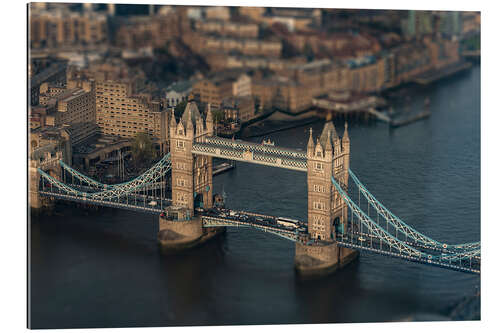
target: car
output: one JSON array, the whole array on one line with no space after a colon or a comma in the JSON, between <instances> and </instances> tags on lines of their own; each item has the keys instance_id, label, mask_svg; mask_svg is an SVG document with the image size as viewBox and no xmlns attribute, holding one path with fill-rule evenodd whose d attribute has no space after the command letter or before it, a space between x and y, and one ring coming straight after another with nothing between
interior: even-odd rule
<instances>
[{"instance_id":1,"label":"car","mask_svg":"<svg viewBox=\"0 0 500 333\"><path fill-rule=\"evenodd\" d=\"M156 201L152 201L147 204L151 206L156 206L157 204L157 202Z\"/></svg>"},{"instance_id":2,"label":"car","mask_svg":"<svg viewBox=\"0 0 500 333\"><path fill-rule=\"evenodd\" d=\"M365 238L361 236L357 239L362 242L367 240L365 239L367 238Z\"/></svg>"}]
</instances>

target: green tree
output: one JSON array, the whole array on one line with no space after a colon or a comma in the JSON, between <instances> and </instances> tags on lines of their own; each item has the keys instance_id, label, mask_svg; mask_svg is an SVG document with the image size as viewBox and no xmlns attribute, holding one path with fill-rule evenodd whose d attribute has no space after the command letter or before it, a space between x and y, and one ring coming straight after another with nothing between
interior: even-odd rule
<instances>
[{"instance_id":1,"label":"green tree","mask_svg":"<svg viewBox=\"0 0 500 333\"><path fill-rule=\"evenodd\" d=\"M212 114L214 121L214 122L218 123L224 121L224 112L222 110L216 109L212 109Z\"/></svg>"},{"instance_id":2,"label":"green tree","mask_svg":"<svg viewBox=\"0 0 500 333\"><path fill-rule=\"evenodd\" d=\"M181 101L181 102L177 104L174 110L174 114L176 118L180 118L182 115L187 104L187 101Z\"/></svg>"},{"instance_id":3,"label":"green tree","mask_svg":"<svg viewBox=\"0 0 500 333\"><path fill-rule=\"evenodd\" d=\"M136 135L132 144L131 151L134 164L138 167L142 165L148 165L155 156L155 150L152 141L150 137L147 133L143 133L141 132Z\"/></svg>"}]
</instances>

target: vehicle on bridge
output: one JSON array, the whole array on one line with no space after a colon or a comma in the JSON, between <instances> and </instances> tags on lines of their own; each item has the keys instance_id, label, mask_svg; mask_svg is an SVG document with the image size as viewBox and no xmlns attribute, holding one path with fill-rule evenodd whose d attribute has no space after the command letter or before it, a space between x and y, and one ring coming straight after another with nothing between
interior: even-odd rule
<instances>
[{"instance_id":1,"label":"vehicle on bridge","mask_svg":"<svg viewBox=\"0 0 500 333\"><path fill-rule=\"evenodd\" d=\"M294 219L282 217L278 217L276 221L279 224L288 227L298 227L299 225L299 221Z\"/></svg>"}]
</instances>

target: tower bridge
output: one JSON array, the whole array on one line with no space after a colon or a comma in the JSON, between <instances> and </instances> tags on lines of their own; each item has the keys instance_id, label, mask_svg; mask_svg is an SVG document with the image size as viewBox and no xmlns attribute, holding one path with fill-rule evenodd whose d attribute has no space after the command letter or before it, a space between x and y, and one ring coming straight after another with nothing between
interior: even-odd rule
<instances>
[{"instance_id":1,"label":"tower bridge","mask_svg":"<svg viewBox=\"0 0 500 333\"><path fill-rule=\"evenodd\" d=\"M171 151L148 170L133 180L119 184L108 185L100 183L71 168L68 164L59 161L60 175L48 174L40 164L38 168L39 181L35 184L40 196L151 213L160 215L158 239L163 248L177 250L199 244L220 232L222 227L253 228L295 242L295 268L301 274L324 274L335 270L354 260L360 251L366 251L410 261L471 273L480 273L480 243L451 244L436 240L416 230L390 211L371 194L350 168L350 140L346 123L342 138L338 135L332 122L327 122L319 136L315 140L310 129L306 151L278 147L268 142L260 144L238 140L220 138L214 135L214 124L209 104L203 117L194 102L189 102L178 123L172 113L169 130ZM307 221L279 222L282 218L251 212L234 211L219 207L214 203L212 170L214 157L264 165L307 173L308 208ZM167 178L171 179L171 194L167 193L165 185Z\"/></svg>"}]
</instances>

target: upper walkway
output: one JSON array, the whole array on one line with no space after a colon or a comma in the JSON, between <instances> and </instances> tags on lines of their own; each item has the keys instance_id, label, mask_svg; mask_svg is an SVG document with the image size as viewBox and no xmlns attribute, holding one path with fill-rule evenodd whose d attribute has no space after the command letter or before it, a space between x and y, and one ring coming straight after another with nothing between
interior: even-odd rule
<instances>
[{"instance_id":1,"label":"upper walkway","mask_svg":"<svg viewBox=\"0 0 500 333\"><path fill-rule=\"evenodd\" d=\"M209 137L200 142L193 143L192 152L193 154L210 156L225 159L241 161L264 165L305 172L307 171L307 155L302 151L286 148L276 147L269 144L260 144L238 140L216 137Z\"/></svg>"}]
</instances>

